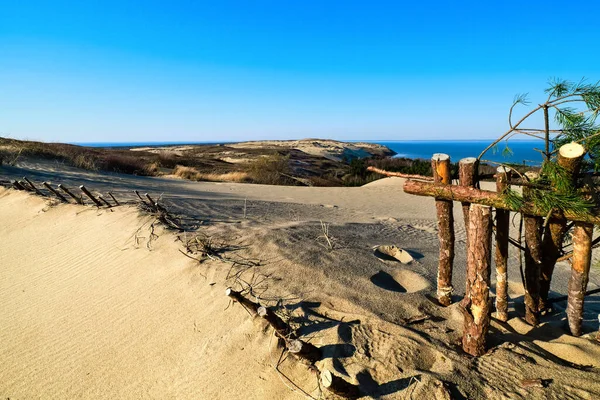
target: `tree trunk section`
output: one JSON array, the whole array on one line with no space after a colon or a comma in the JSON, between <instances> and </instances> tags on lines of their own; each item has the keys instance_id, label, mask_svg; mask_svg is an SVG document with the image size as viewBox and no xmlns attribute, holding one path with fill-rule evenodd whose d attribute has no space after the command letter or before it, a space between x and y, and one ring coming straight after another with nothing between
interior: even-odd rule
<instances>
[{"instance_id":1,"label":"tree trunk section","mask_svg":"<svg viewBox=\"0 0 600 400\"><path fill-rule=\"evenodd\" d=\"M540 299L538 308L542 313L546 313L548 306L547 302L550 288L552 275L557 261L560 256L563 242L566 231L567 220L564 217L560 218L551 218L548 222L544 234L542 245L542 260L540 284ZM557 161L559 166L565 169L573 180L578 173L586 150L580 144L574 143L570 143L560 147Z\"/></svg>"},{"instance_id":2,"label":"tree trunk section","mask_svg":"<svg viewBox=\"0 0 600 400\"><path fill-rule=\"evenodd\" d=\"M542 217L523 214L524 222L525 250L525 293L524 297L525 307L525 318L526 322L533 326L537 326L539 322L539 314L540 284L541 254L541 238L543 222ZM526 201L529 201L531 188L523 187L523 196ZM529 172L525 174L531 181L539 175L535 172Z\"/></svg>"},{"instance_id":3,"label":"tree trunk section","mask_svg":"<svg viewBox=\"0 0 600 400\"><path fill-rule=\"evenodd\" d=\"M454 233L453 204L452 200L436 199L436 207L438 227L439 247L439 258L437 282L437 295L439 303L444 306L451 305L451 296L453 291L452 282L452 272L454 256L454 246L455 238ZM445 154L434 154L432 158L432 167L435 184L436 183L450 186L451 181L450 164L450 157Z\"/></svg>"},{"instance_id":4,"label":"tree trunk section","mask_svg":"<svg viewBox=\"0 0 600 400\"><path fill-rule=\"evenodd\" d=\"M574 250L572 264L571 275L568 287L568 296L567 315L569 327L573 336L581 336L581 329L583 314L584 298L588 282L591 259L591 245L594 225L581 223L576 223L573 232L573 246Z\"/></svg>"},{"instance_id":5,"label":"tree trunk section","mask_svg":"<svg viewBox=\"0 0 600 400\"><path fill-rule=\"evenodd\" d=\"M496 317L501 321L507 321L508 319L507 271L508 257L510 211L502 209L496 209L496 241L495 258L496 280ZM496 189L498 193L504 193L509 187L509 183L511 176L511 169L502 166L497 168L497 174Z\"/></svg>"},{"instance_id":6,"label":"tree trunk section","mask_svg":"<svg viewBox=\"0 0 600 400\"><path fill-rule=\"evenodd\" d=\"M476 158L472 157L467 157L469 158L464 158L459 161L459 185L466 187L475 187L477 179L477 172L478 162ZM469 214L470 202L461 202L463 214L464 224L466 232L466 248L469 249Z\"/></svg>"},{"instance_id":7,"label":"tree trunk section","mask_svg":"<svg viewBox=\"0 0 600 400\"><path fill-rule=\"evenodd\" d=\"M469 290L466 294L462 309L464 316L464 328L462 341L464 351L474 356L479 356L485 353L486 336L490 320L490 304L489 293L491 262L491 238L492 224L490 207L473 204L470 209L469 228L471 236L478 239L471 242L467 255L467 278Z\"/></svg>"}]
</instances>

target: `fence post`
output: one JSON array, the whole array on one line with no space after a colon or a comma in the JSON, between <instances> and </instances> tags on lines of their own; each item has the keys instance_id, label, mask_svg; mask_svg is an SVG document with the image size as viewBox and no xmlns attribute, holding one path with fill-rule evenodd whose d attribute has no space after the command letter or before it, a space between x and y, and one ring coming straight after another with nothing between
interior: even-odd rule
<instances>
[{"instance_id":1,"label":"fence post","mask_svg":"<svg viewBox=\"0 0 600 400\"><path fill-rule=\"evenodd\" d=\"M568 294L567 317L570 330L573 336L581 336L581 327L583 316L583 312L584 298L588 282L591 259L591 245L594 225L585 223L578 222L574 224L573 235L573 256L571 272L568 287Z\"/></svg>"},{"instance_id":2,"label":"fence post","mask_svg":"<svg viewBox=\"0 0 600 400\"><path fill-rule=\"evenodd\" d=\"M453 291L452 282L452 272L454 256L454 244L455 240L453 212L453 202L450 200L435 199L436 206L438 227L439 245L439 259L437 281L437 295L439 303L444 306L451 305L451 296ZM448 185L451 184L450 158L448 155L436 153L432 158L432 169L434 178L434 182Z\"/></svg>"},{"instance_id":3,"label":"fence post","mask_svg":"<svg viewBox=\"0 0 600 400\"><path fill-rule=\"evenodd\" d=\"M529 215L523 214L524 221L525 251L525 294L524 298L525 302L525 318L526 322L533 326L537 326L539 322L539 305L541 256L541 245L543 221L543 217ZM530 194L531 188L523 187L523 196L526 201L530 200ZM527 172L526 175L531 181L539 175L535 172Z\"/></svg>"},{"instance_id":4,"label":"fence post","mask_svg":"<svg viewBox=\"0 0 600 400\"><path fill-rule=\"evenodd\" d=\"M62 190L68 195L72 198L79 204L83 205L84 204L82 198L75 196L69 189L65 187L61 184L57 184L58 188Z\"/></svg>"},{"instance_id":5,"label":"fence post","mask_svg":"<svg viewBox=\"0 0 600 400\"><path fill-rule=\"evenodd\" d=\"M461 309L464 315L464 328L462 342L464 351L474 356L479 356L485 353L485 342L490 320L490 303L489 294L491 263L491 233L492 229L491 214L491 207L473 204L470 208L469 229L471 237L478 239L470 242L470 246L467 253L467 278L469 291L465 296L465 300Z\"/></svg>"},{"instance_id":6,"label":"fence post","mask_svg":"<svg viewBox=\"0 0 600 400\"><path fill-rule=\"evenodd\" d=\"M540 296L538 309L544 314L547 310L548 306L547 302L551 283L552 276L557 260L560 256L563 240L566 233L567 220L564 218L552 218L547 222L542 243L542 259L540 283ZM584 147L577 143L570 143L560 147L557 159L557 163L569 176L573 180L578 173L585 153Z\"/></svg>"},{"instance_id":7,"label":"fence post","mask_svg":"<svg viewBox=\"0 0 600 400\"><path fill-rule=\"evenodd\" d=\"M84 185L82 185L78 188L85 194L95 203L97 207L101 207L102 205L102 203L91 194Z\"/></svg>"},{"instance_id":8,"label":"fence post","mask_svg":"<svg viewBox=\"0 0 600 400\"><path fill-rule=\"evenodd\" d=\"M508 317L507 273L509 236L509 225L510 211L502 209L496 209L496 243L495 258L496 280L496 317L502 321L507 321ZM496 188L498 193L504 193L509 187L509 183L511 176L511 169L507 167L501 166L497 168Z\"/></svg>"},{"instance_id":9,"label":"fence post","mask_svg":"<svg viewBox=\"0 0 600 400\"><path fill-rule=\"evenodd\" d=\"M48 182L43 182L42 184L51 192L62 201L64 202L68 202L66 198L53 188L51 186Z\"/></svg>"}]
</instances>

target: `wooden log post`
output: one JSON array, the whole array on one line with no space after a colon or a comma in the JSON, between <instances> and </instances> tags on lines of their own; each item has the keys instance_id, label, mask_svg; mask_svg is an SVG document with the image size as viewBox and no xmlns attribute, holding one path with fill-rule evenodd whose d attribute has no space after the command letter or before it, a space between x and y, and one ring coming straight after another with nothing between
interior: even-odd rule
<instances>
[{"instance_id":1,"label":"wooden log post","mask_svg":"<svg viewBox=\"0 0 600 400\"><path fill-rule=\"evenodd\" d=\"M94 196L92 194L84 185L82 185L78 188L85 194L95 203L97 207L101 207L102 205L102 203Z\"/></svg>"},{"instance_id":2,"label":"wooden log post","mask_svg":"<svg viewBox=\"0 0 600 400\"><path fill-rule=\"evenodd\" d=\"M459 185L465 187L475 187L477 180L477 174L478 162L477 158L471 157L467 157L469 158L464 158L459 161ZM462 205L464 224L466 232L466 248L469 248L469 238L468 234L469 226L469 214L470 202L462 202L461 205Z\"/></svg>"},{"instance_id":3,"label":"wooden log post","mask_svg":"<svg viewBox=\"0 0 600 400\"><path fill-rule=\"evenodd\" d=\"M526 322L533 326L537 326L539 322L540 274L542 259L541 246L543 222L543 218L539 216L529 215L523 212L525 245L525 269L524 273L525 277L525 292L524 296L525 308L525 318ZM529 201L531 188L523 187L523 196L525 201ZM531 180L537 178L538 174L532 171L525 174Z\"/></svg>"},{"instance_id":4,"label":"wooden log post","mask_svg":"<svg viewBox=\"0 0 600 400\"><path fill-rule=\"evenodd\" d=\"M18 183L27 191L32 192L33 190L33 189L28 183L23 180L19 180Z\"/></svg>"},{"instance_id":5,"label":"wooden log post","mask_svg":"<svg viewBox=\"0 0 600 400\"><path fill-rule=\"evenodd\" d=\"M108 192L108 194L112 199L115 203L116 206L119 206L120 205L116 198L115 197L111 192Z\"/></svg>"},{"instance_id":6,"label":"wooden log post","mask_svg":"<svg viewBox=\"0 0 600 400\"><path fill-rule=\"evenodd\" d=\"M15 179L12 183L14 187L18 190L28 190L16 180Z\"/></svg>"},{"instance_id":7,"label":"wooden log post","mask_svg":"<svg viewBox=\"0 0 600 400\"><path fill-rule=\"evenodd\" d=\"M588 282L591 259L591 245L594 226L595 225L577 222L573 229L573 256L571 272L568 287L567 317L570 330L573 336L580 336L582 332L581 329L583 314L584 298Z\"/></svg>"},{"instance_id":8,"label":"wooden log post","mask_svg":"<svg viewBox=\"0 0 600 400\"><path fill-rule=\"evenodd\" d=\"M62 202L67 202L68 204L68 200L61 194L56 190L47 182L43 182L42 184Z\"/></svg>"},{"instance_id":9,"label":"wooden log post","mask_svg":"<svg viewBox=\"0 0 600 400\"><path fill-rule=\"evenodd\" d=\"M466 293L465 300L461 307L464 317L464 328L462 342L464 351L474 356L479 356L485 353L486 336L490 321L490 301L489 294L491 263L491 233L492 229L491 208L487 206L472 204L470 208L469 227L470 233L475 240L471 241L467 256L467 278L470 291Z\"/></svg>"},{"instance_id":10,"label":"wooden log post","mask_svg":"<svg viewBox=\"0 0 600 400\"><path fill-rule=\"evenodd\" d=\"M154 208L152 203L148 204L141 196L137 190L134 190L134 192L140 200L142 204L151 208Z\"/></svg>"},{"instance_id":11,"label":"wooden log post","mask_svg":"<svg viewBox=\"0 0 600 400\"><path fill-rule=\"evenodd\" d=\"M351 399L355 399L360 397L360 392L358 386L350 383L346 381L342 378L335 375L328 370L324 370L320 375L321 384L324 388L333 393L341 397Z\"/></svg>"},{"instance_id":12,"label":"wooden log post","mask_svg":"<svg viewBox=\"0 0 600 400\"><path fill-rule=\"evenodd\" d=\"M70 190L61 184L57 184L58 188L65 192L68 195L72 198L79 204L83 205L84 203L82 198L80 197L75 196Z\"/></svg>"},{"instance_id":13,"label":"wooden log post","mask_svg":"<svg viewBox=\"0 0 600 400\"><path fill-rule=\"evenodd\" d=\"M112 205L105 199L103 197L100 193L98 196L98 199L103 203L109 208L112 208Z\"/></svg>"},{"instance_id":14,"label":"wooden log post","mask_svg":"<svg viewBox=\"0 0 600 400\"><path fill-rule=\"evenodd\" d=\"M477 176L477 170L478 162L477 158L471 157L464 158L459 161L459 185L465 187L475 187ZM465 231L465 248L469 250L469 214L470 202L461 202ZM469 292L469 281L466 280L465 294Z\"/></svg>"},{"instance_id":15,"label":"wooden log post","mask_svg":"<svg viewBox=\"0 0 600 400\"><path fill-rule=\"evenodd\" d=\"M239 303L253 315L255 315L258 313L258 309L260 305L244 297L241 293L236 291L231 288L227 288L225 292L226 295L235 301Z\"/></svg>"},{"instance_id":16,"label":"wooden log post","mask_svg":"<svg viewBox=\"0 0 600 400\"><path fill-rule=\"evenodd\" d=\"M310 363L314 363L321 359L322 355L321 350L317 347L307 342L297 339L296 340L287 341L287 347L289 352L295 356L299 358L307 361Z\"/></svg>"},{"instance_id":17,"label":"wooden log post","mask_svg":"<svg viewBox=\"0 0 600 400\"><path fill-rule=\"evenodd\" d=\"M282 338L287 340L290 339L295 339L297 338L287 323L286 323L278 316L273 312L267 308L262 306L257 309L258 315L265 319L274 329L277 335Z\"/></svg>"},{"instance_id":18,"label":"wooden log post","mask_svg":"<svg viewBox=\"0 0 600 400\"><path fill-rule=\"evenodd\" d=\"M548 297L550 289L552 275L557 261L561 255L562 245L567 229L567 221L565 217L560 218L554 217L547 222L542 242L542 260L540 284L540 290L539 311L543 314L547 313L548 306ZM573 181L578 173L585 153L584 147L576 142L563 145L559 149L557 163Z\"/></svg>"},{"instance_id":19,"label":"wooden log post","mask_svg":"<svg viewBox=\"0 0 600 400\"><path fill-rule=\"evenodd\" d=\"M452 272L454 257L454 244L455 240L453 210L453 202L449 200L436 198L436 207L438 227L439 245L439 257L437 281L437 292L438 302L445 307L451 304L451 296L453 291L452 282ZM432 169L435 183L446 185L450 186L451 182L450 159L449 155L436 153L432 156Z\"/></svg>"},{"instance_id":20,"label":"wooden log post","mask_svg":"<svg viewBox=\"0 0 600 400\"><path fill-rule=\"evenodd\" d=\"M23 178L27 183L33 190L37 194L41 196L45 196L34 184L34 183L30 181L27 177L23 177Z\"/></svg>"},{"instance_id":21,"label":"wooden log post","mask_svg":"<svg viewBox=\"0 0 600 400\"><path fill-rule=\"evenodd\" d=\"M496 281L496 318L502 321L508 321L508 292L507 288L508 278L507 274L508 256L510 211L502 209L496 209L496 240L495 259ZM497 174L496 189L498 193L504 193L508 190L512 172L510 168L501 166L497 168Z\"/></svg>"}]
</instances>

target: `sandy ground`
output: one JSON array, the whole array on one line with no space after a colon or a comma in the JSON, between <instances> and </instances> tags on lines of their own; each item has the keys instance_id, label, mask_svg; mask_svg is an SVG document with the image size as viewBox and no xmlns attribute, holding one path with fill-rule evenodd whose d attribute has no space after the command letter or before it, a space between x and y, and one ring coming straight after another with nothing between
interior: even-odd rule
<instances>
[{"instance_id":1,"label":"sandy ground","mask_svg":"<svg viewBox=\"0 0 600 400\"><path fill-rule=\"evenodd\" d=\"M599 398L600 394L600 345L594 340L600 308L600 295L587 297L583 338L570 337L565 327L564 302L555 303L555 312L544 318L542 326L532 329L522 321L523 292L515 259L510 266L510 321L506 325L493 320L487 355L474 360L460 351L462 317L455 305L443 309L434 302L437 244L433 199L404 195L400 178L388 178L360 188L308 188L196 182L85 172L54 163L24 162L19 166L0 168L0 179L22 178L60 183L72 188L83 184L94 192L112 191L120 200L133 199L133 189L156 196L196 232L178 233L162 229L151 217L128 205L107 210L71 205L59 205L30 194L0 188L0 358L0 396L12 399L49 398L192 398L264 399L335 398L319 389L315 372L282 353L270 329L259 319L254 319L238 304L231 304L223 293L227 286L241 288L250 284L262 304L275 307L288 317L304 339L322 348L324 357L316 365L359 385L366 398L442 398L442 384L454 398L559 399ZM221 259L199 263L181 254L184 243L196 234L210 238ZM417 260L407 265L374 257L372 246L391 243L410 251ZM464 290L464 229L458 226L454 283L457 301ZM566 293L568 264L560 264L553 280L553 297ZM523 388L521 379L546 379L547 388ZM592 270L589 289L600 285L600 271ZM408 325L407 319L427 313L431 319ZM326 225L333 249L322 235Z\"/></svg>"}]
</instances>

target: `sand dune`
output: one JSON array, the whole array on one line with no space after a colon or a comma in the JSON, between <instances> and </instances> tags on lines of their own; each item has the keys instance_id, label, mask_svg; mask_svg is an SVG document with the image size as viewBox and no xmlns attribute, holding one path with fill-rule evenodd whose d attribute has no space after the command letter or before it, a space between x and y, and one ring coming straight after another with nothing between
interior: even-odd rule
<instances>
[{"instance_id":1,"label":"sand dune","mask_svg":"<svg viewBox=\"0 0 600 400\"><path fill-rule=\"evenodd\" d=\"M323 348L324 358L316 364L360 385L366 398L433 398L448 389L454 398L597 398L600 394L600 347L589 340L597 328L598 296L591 296L586 303L585 337L568 337L560 307L534 331L521 321L522 290L516 265L511 266L510 324L492 323L491 353L474 361L460 352L462 316L455 305L444 309L434 303L437 245L433 201L404 195L399 178L389 178L361 188L302 188L192 182L84 172L58 165L33 164L3 169L4 179L27 175L38 181L49 180L75 186L83 183L101 193L111 189L120 199L132 198L132 188L163 195L163 202L214 243L222 260L199 263L179 253L194 233L181 234L165 230L132 205L102 211L90 206L56 205L40 197L0 188L0 355L4 363L0 372L0 395L9 398L114 398L291 399L320 396L316 373L288 357L279 362L281 352L270 328L236 304L230 304L223 292L227 286L251 282L264 305L283 307L303 339ZM375 257L372 247L381 244L393 244L411 251L416 261L406 265ZM458 249L454 282L458 296L464 289L464 250ZM559 265L554 286L555 295L566 291L567 268ZM552 380L547 388L523 388L520 380L537 378ZM429 320L407 325L408 319L427 313ZM592 272L590 287L597 287L600 273ZM327 226L331 243L323 238L323 224ZM464 230L458 229L458 240L464 240ZM594 365L590 370L572 364Z\"/></svg>"}]
</instances>

